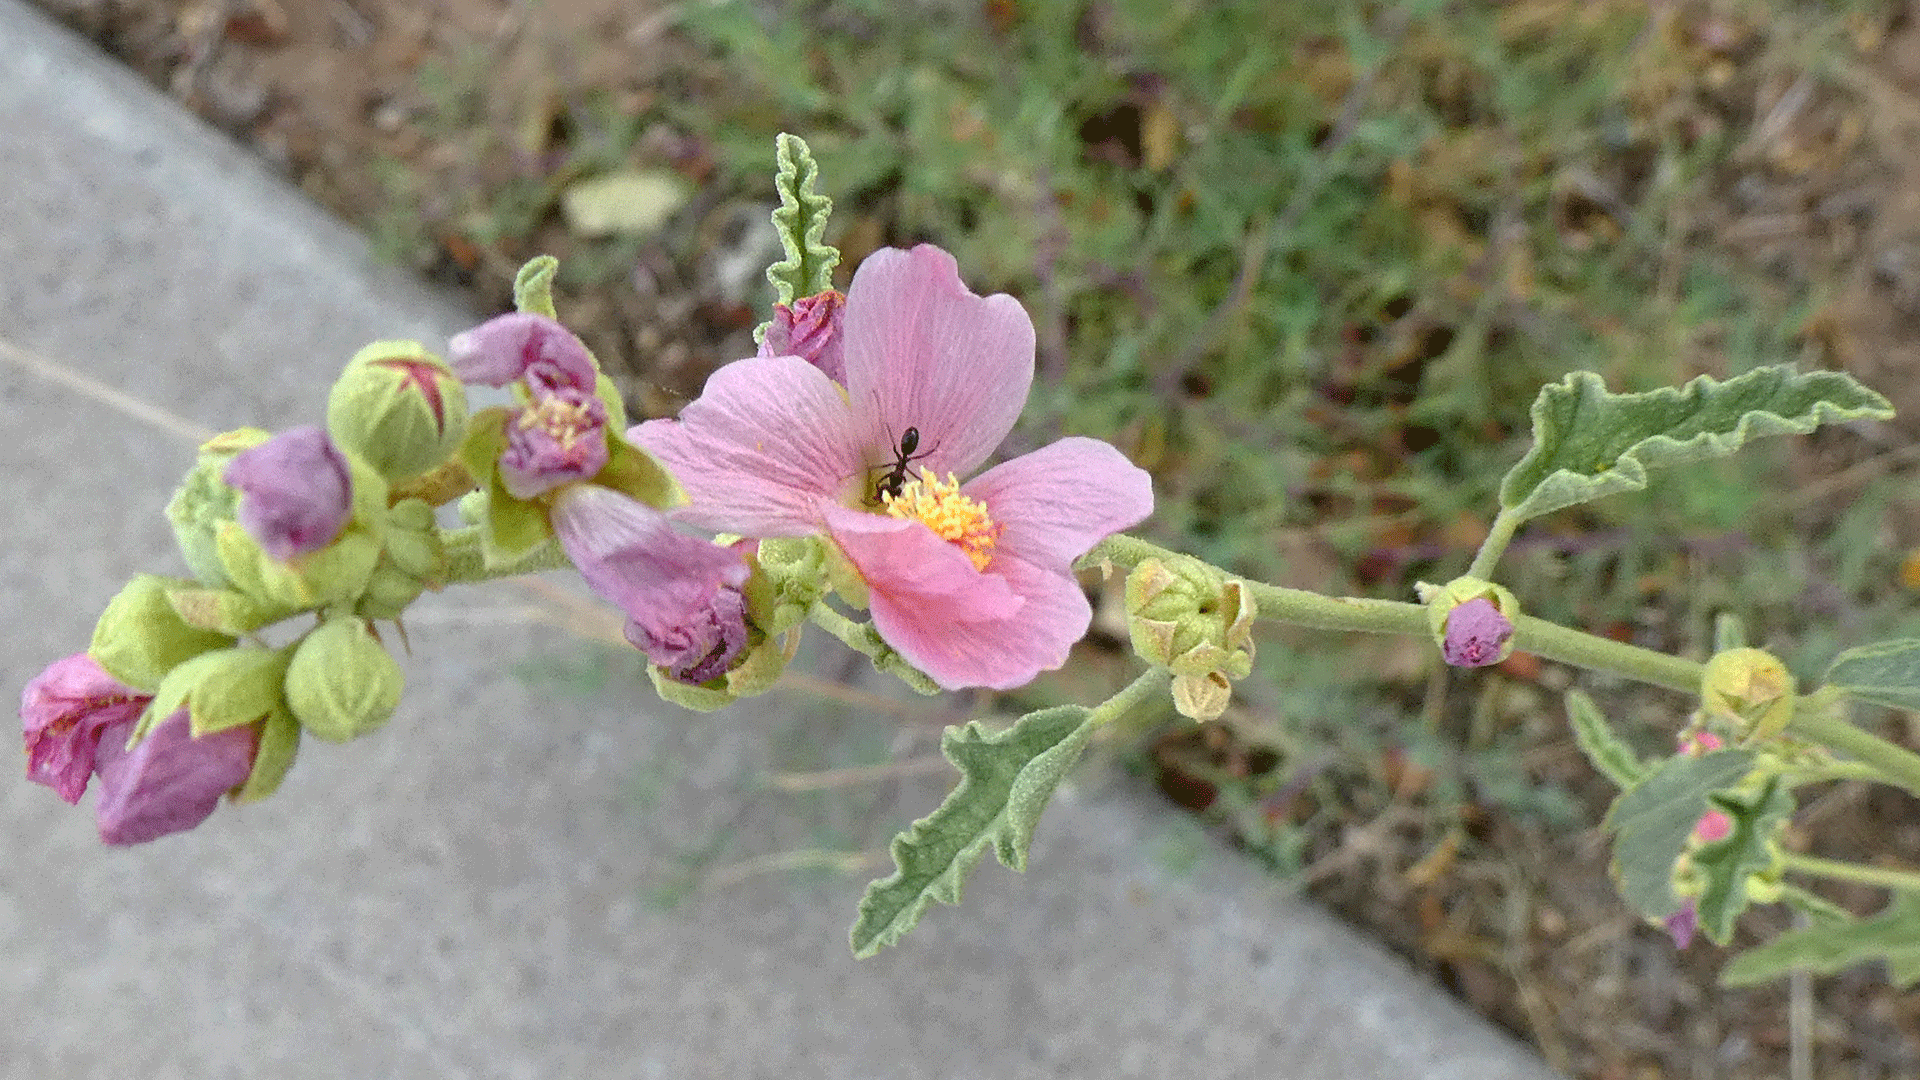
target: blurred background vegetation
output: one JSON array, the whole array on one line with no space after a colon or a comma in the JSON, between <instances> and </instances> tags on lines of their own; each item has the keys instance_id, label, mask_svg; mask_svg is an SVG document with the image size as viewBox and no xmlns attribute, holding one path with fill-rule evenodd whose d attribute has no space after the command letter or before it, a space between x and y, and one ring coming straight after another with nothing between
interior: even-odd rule
<instances>
[{"instance_id":1,"label":"blurred background vegetation","mask_svg":"<svg viewBox=\"0 0 1920 1080\"><path fill-rule=\"evenodd\" d=\"M932 241L954 251L970 286L1019 296L1040 334L1037 389L1010 453L1070 432L1111 439L1155 475L1160 507L1142 532L1247 575L1323 591L1406 598L1414 581L1457 575L1483 536L1499 476L1523 452L1534 392L1574 368L1600 371L1614 389L1641 389L1783 361L1847 369L1892 398L1910 418L1772 446L1536 523L1511 548L1503 573L1531 612L1598 633L1700 656L1716 612L1731 612L1808 678L1843 644L1919 631L1920 517L1910 492L1920 367L1920 27L1892 0L901 0L445 1L429 16L398 0L42 0L284 168L313 195L365 227L385 254L502 309L518 263L543 251L562 257L561 312L620 376L638 411L670 415L718 364L753 352L748 330L766 316L773 134L803 134L820 162L846 272L876 246ZM1377 932L1570 1073L1584 1077L1783 1076L1784 991L1712 992L1713 951L1678 954L1613 901L1594 827L1610 793L1578 756L1557 703L1573 674L1519 655L1491 674L1453 675L1422 645L1275 632L1222 722L1138 730L1118 748L1205 822ZM1920 1076L1920 1005L1849 975L1822 983L1821 1075ZM1829 855L1920 861L1920 822L1899 799L1840 787L1816 796L1792 837ZM966 706L1003 714L1061 696L1092 700L1121 676L1117 625L1104 614L1077 664L1014 699ZM1684 717L1669 697L1587 679L1643 751L1664 754ZM864 739L795 767L826 769L884 763L900 744Z\"/></svg>"}]
</instances>

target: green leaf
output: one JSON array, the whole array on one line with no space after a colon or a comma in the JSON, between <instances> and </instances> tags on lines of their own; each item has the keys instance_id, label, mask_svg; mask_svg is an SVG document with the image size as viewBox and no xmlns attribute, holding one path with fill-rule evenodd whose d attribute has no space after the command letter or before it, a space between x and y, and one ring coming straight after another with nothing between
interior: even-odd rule
<instances>
[{"instance_id":1,"label":"green leaf","mask_svg":"<svg viewBox=\"0 0 1920 1080\"><path fill-rule=\"evenodd\" d=\"M896 942L913 928L933 901L959 904L966 878L992 843L1002 864L1023 872L1035 825L1061 779L1083 751L1092 734L1091 711L1080 706L1062 706L1026 714L1010 728L995 734L985 734L978 721L947 730L942 743L943 754L962 772L961 781L935 811L892 840L895 874L871 884L862 898L850 939L855 956L865 958Z\"/></svg>"},{"instance_id":2,"label":"green leaf","mask_svg":"<svg viewBox=\"0 0 1920 1080\"><path fill-rule=\"evenodd\" d=\"M1903 989L1920 982L1920 898L1910 894L1896 894L1886 909L1871 918L1853 922L1812 926L1783 933L1772 941L1735 957L1721 972L1720 983L1726 986L1745 986L1765 982L1797 969L1825 976L1873 960L1886 960L1890 982Z\"/></svg>"},{"instance_id":3,"label":"green leaf","mask_svg":"<svg viewBox=\"0 0 1920 1080\"><path fill-rule=\"evenodd\" d=\"M1719 653L1747 647L1748 643L1744 621L1736 614L1729 612L1722 612L1716 616L1714 624L1714 653Z\"/></svg>"},{"instance_id":4,"label":"green leaf","mask_svg":"<svg viewBox=\"0 0 1920 1080\"><path fill-rule=\"evenodd\" d=\"M552 283L558 269L558 260L550 255L540 255L530 260L517 271L513 292L516 310L525 313L532 313L558 319L552 297Z\"/></svg>"},{"instance_id":5,"label":"green leaf","mask_svg":"<svg viewBox=\"0 0 1920 1080\"><path fill-rule=\"evenodd\" d=\"M1836 687L1857 700L1920 712L1920 640L1901 639L1876 643L1847 650L1838 655L1828 667L1823 680L1828 686Z\"/></svg>"},{"instance_id":6,"label":"green leaf","mask_svg":"<svg viewBox=\"0 0 1920 1080\"><path fill-rule=\"evenodd\" d=\"M642 236L656 232L687 202L691 193L676 172L662 169L637 169L620 171L580 181L569 186L561 195L562 214L570 230L578 236L601 237L618 234Z\"/></svg>"},{"instance_id":7,"label":"green leaf","mask_svg":"<svg viewBox=\"0 0 1920 1080\"><path fill-rule=\"evenodd\" d=\"M1752 875L1764 873L1776 865L1772 840L1797 807L1790 789L1775 777L1758 792L1723 792L1710 796L1709 801L1732 819L1732 828L1727 838L1701 846L1693 855L1693 866L1702 874L1703 889L1696 902L1699 926L1713 942L1724 945L1731 939L1734 921L1752 902L1748 887Z\"/></svg>"},{"instance_id":8,"label":"green leaf","mask_svg":"<svg viewBox=\"0 0 1920 1080\"><path fill-rule=\"evenodd\" d=\"M1590 697L1579 690L1569 690L1565 697L1566 708L1579 747L1595 768L1624 790L1632 788L1646 777L1651 768L1624 741L1620 740Z\"/></svg>"},{"instance_id":9,"label":"green leaf","mask_svg":"<svg viewBox=\"0 0 1920 1080\"><path fill-rule=\"evenodd\" d=\"M832 271L840 259L839 251L824 243L825 228L832 206L831 199L814 191L819 170L804 139L783 132L776 137L776 186L782 205L772 213L772 221L779 234L786 258L768 267L767 278L775 286L777 302L790 305L796 299L814 295L832 288Z\"/></svg>"},{"instance_id":10,"label":"green leaf","mask_svg":"<svg viewBox=\"0 0 1920 1080\"><path fill-rule=\"evenodd\" d=\"M1697 757L1677 756L1661 761L1642 781L1614 800L1603 825L1616 833L1613 865L1624 901L1643 916L1660 920L1682 909L1682 902L1673 889L1673 870L1699 817L1714 806L1708 796L1734 785L1752 769L1753 753L1741 750L1721 750Z\"/></svg>"},{"instance_id":11,"label":"green leaf","mask_svg":"<svg viewBox=\"0 0 1920 1080\"><path fill-rule=\"evenodd\" d=\"M1610 394L1597 374L1581 371L1543 388L1532 408L1534 446L1501 482L1500 497L1503 512L1520 521L1611 494L1645 488L1648 469L1728 455L1754 437L1807 433L1823 423L1869 418L1886 420L1894 414L1886 399L1839 372L1797 373L1785 365L1759 368L1722 383L1704 375L1679 388L1665 387L1645 393Z\"/></svg>"}]
</instances>

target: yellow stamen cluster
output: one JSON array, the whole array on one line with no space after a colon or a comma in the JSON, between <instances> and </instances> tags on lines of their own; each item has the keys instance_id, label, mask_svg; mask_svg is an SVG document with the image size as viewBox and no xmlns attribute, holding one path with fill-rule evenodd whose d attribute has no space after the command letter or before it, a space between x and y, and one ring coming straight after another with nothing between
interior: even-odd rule
<instances>
[{"instance_id":1,"label":"yellow stamen cluster","mask_svg":"<svg viewBox=\"0 0 1920 1080\"><path fill-rule=\"evenodd\" d=\"M922 521L938 536L960 547L979 570L985 570L1004 527L992 520L984 504L961 494L959 483L950 472L943 483L929 470L923 469L921 479L907 481L898 497L882 495L887 512L894 517Z\"/></svg>"},{"instance_id":2,"label":"yellow stamen cluster","mask_svg":"<svg viewBox=\"0 0 1920 1080\"><path fill-rule=\"evenodd\" d=\"M549 396L523 409L518 419L519 428L526 429L539 427L554 438L564 450L571 450L576 440L596 426L590 402L569 402L557 396Z\"/></svg>"}]
</instances>

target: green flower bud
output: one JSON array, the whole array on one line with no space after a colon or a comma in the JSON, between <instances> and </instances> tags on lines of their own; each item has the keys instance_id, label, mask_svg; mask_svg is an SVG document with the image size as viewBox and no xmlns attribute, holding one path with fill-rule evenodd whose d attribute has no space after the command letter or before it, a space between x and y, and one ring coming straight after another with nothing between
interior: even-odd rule
<instances>
[{"instance_id":1,"label":"green flower bud","mask_svg":"<svg viewBox=\"0 0 1920 1080\"><path fill-rule=\"evenodd\" d=\"M793 538L772 538L760 540L751 562L753 570L743 590L749 619L770 637L783 634L803 623L828 586L829 544L817 535Z\"/></svg>"},{"instance_id":2,"label":"green flower bud","mask_svg":"<svg viewBox=\"0 0 1920 1080\"><path fill-rule=\"evenodd\" d=\"M1709 718L1731 724L1748 743L1772 738L1783 732L1794 713L1796 687L1793 678L1781 661L1763 650L1752 648L1736 648L1717 653L1707 664L1702 682L1701 693L1703 708Z\"/></svg>"},{"instance_id":3,"label":"green flower bud","mask_svg":"<svg viewBox=\"0 0 1920 1080\"><path fill-rule=\"evenodd\" d=\"M154 694L170 670L197 655L233 644L233 637L189 624L169 600L169 590L194 583L147 574L136 575L109 603L97 622L87 654L108 674L136 690Z\"/></svg>"},{"instance_id":4,"label":"green flower bud","mask_svg":"<svg viewBox=\"0 0 1920 1080\"><path fill-rule=\"evenodd\" d=\"M222 522L214 532L215 548L221 565L233 587L266 605L275 605L290 610L305 610L356 600L366 589L381 556L391 514L387 504L389 484L359 455L342 451L351 473L352 516L340 533L328 546L284 561L271 555L237 522Z\"/></svg>"},{"instance_id":5,"label":"green flower bud","mask_svg":"<svg viewBox=\"0 0 1920 1080\"><path fill-rule=\"evenodd\" d=\"M444 583L444 548L434 521L432 507L420 500L408 499L395 504L389 517L385 548L355 608L356 613L370 619L395 619L427 588L439 589Z\"/></svg>"},{"instance_id":6,"label":"green flower bud","mask_svg":"<svg viewBox=\"0 0 1920 1080\"><path fill-rule=\"evenodd\" d=\"M1218 717L1231 699L1231 682L1250 673L1255 652L1251 633L1256 605L1244 582L1230 578L1197 559L1180 556L1142 561L1128 576L1126 584L1129 635L1138 656L1167 668L1174 676L1174 702L1182 714L1198 720Z\"/></svg>"},{"instance_id":7,"label":"green flower bud","mask_svg":"<svg viewBox=\"0 0 1920 1080\"><path fill-rule=\"evenodd\" d=\"M276 712L285 712L282 685L291 650L238 646L204 652L176 666L163 679L153 702L134 731L135 740L145 735L148 726L183 709L188 710L191 736L198 738L259 721Z\"/></svg>"},{"instance_id":8,"label":"green flower bud","mask_svg":"<svg viewBox=\"0 0 1920 1080\"><path fill-rule=\"evenodd\" d=\"M331 742L345 742L380 728L398 707L405 679L398 665L374 635L367 621L357 617L328 618L298 643L285 677L285 697L294 717L308 733Z\"/></svg>"},{"instance_id":9,"label":"green flower bud","mask_svg":"<svg viewBox=\"0 0 1920 1080\"><path fill-rule=\"evenodd\" d=\"M464 387L446 363L416 341L381 341L370 344L355 354L329 392L326 430L337 447L366 459L387 481L396 482L420 475L448 460L461 445L468 423L468 407Z\"/></svg>"},{"instance_id":10,"label":"green flower bud","mask_svg":"<svg viewBox=\"0 0 1920 1080\"><path fill-rule=\"evenodd\" d=\"M236 637L251 633L293 614L295 609L264 603L243 593L227 589L192 586L168 588L167 595L174 608L189 625Z\"/></svg>"},{"instance_id":11,"label":"green flower bud","mask_svg":"<svg viewBox=\"0 0 1920 1080\"><path fill-rule=\"evenodd\" d=\"M1426 609L1430 632L1448 664L1460 667L1479 667L1503 662L1513 651L1513 624L1521 614L1515 596L1506 588L1480 579L1462 576L1442 586L1416 582L1416 593Z\"/></svg>"},{"instance_id":12,"label":"green flower bud","mask_svg":"<svg viewBox=\"0 0 1920 1080\"><path fill-rule=\"evenodd\" d=\"M192 573L204 584L221 588L230 584L217 550L216 538L220 527L235 520L239 491L225 483L222 476L233 457L270 439L270 433L256 428L242 428L216 436L200 446L195 465L187 472L165 509L175 534L177 544Z\"/></svg>"}]
</instances>

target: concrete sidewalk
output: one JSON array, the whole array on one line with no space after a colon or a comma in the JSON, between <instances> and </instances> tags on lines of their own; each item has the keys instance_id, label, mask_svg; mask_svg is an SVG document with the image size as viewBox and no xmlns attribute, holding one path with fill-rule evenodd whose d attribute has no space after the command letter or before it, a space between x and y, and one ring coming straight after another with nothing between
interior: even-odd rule
<instances>
[{"instance_id":1,"label":"concrete sidewalk","mask_svg":"<svg viewBox=\"0 0 1920 1080\"><path fill-rule=\"evenodd\" d=\"M793 850L868 850L936 803L947 776L809 795L769 790L767 770L828 767L929 750L933 729L817 697L775 694L727 714L694 717L657 702L629 654L580 640L527 617L528 588L508 583L436 598L410 624L409 694L388 730L344 748L310 742L281 794L258 807L223 808L199 831L131 850L101 848L87 812L19 779L0 784L0 1076L225 1078L954 1077L1548 1080L1537 1058L1263 875L1199 842L1197 864L1168 869L1168 845L1196 844L1185 821L1109 774L1086 770L1047 814L1025 877L983 866L962 908L936 908L900 948L856 964L845 934L866 877L768 872ZM160 509L193 451L190 427L281 426L317 420L327 382L356 346L378 336L443 340L472 315L371 263L360 240L163 97L15 0L0 0L0 379L0 494L6 501L0 682L12 694L48 661L84 647L95 614L131 572L179 569ZM102 385L184 419L185 425L139 418L103 399ZM38 368L24 349L97 387Z\"/></svg>"}]
</instances>

